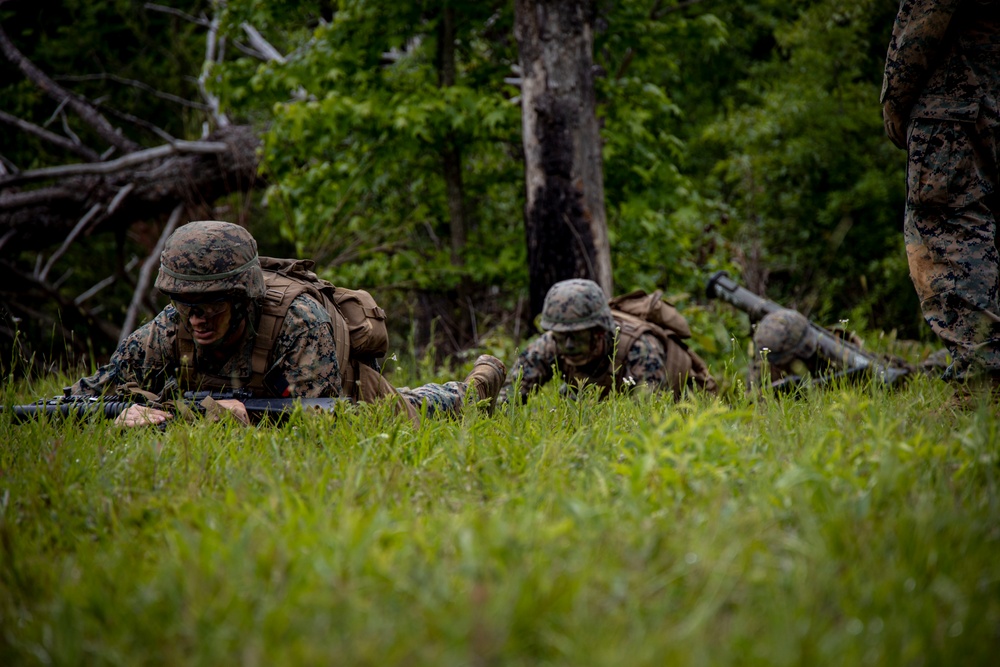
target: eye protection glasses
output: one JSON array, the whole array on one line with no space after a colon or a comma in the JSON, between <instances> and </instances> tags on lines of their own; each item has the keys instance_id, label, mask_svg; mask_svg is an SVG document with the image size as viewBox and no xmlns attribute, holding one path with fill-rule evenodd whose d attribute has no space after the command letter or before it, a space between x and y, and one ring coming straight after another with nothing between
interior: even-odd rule
<instances>
[{"instance_id":1,"label":"eye protection glasses","mask_svg":"<svg viewBox=\"0 0 1000 667\"><path fill-rule=\"evenodd\" d=\"M553 332L553 337L558 347L562 350L572 351L583 350L589 350L593 339L593 332L589 329L584 330L561 332Z\"/></svg>"},{"instance_id":2,"label":"eye protection glasses","mask_svg":"<svg viewBox=\"0 0 1000 667\"><path fill-rule=\"evenodd\" d=\"M212 319L224 313L230 301L222 299L206 302L188 302L172 299L172 303L181 317L186 320L193 316L205 319Z\"/></svg>"}]
</instances>

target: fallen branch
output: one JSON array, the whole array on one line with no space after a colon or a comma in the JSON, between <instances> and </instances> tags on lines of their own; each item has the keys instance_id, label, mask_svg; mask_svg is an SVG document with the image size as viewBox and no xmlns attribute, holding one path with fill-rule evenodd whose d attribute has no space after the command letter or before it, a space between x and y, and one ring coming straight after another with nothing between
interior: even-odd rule
<instances>
[{"instance_id":1,"label":"fallen branch","mask_svg":"<svg viewBox=\"0 0 1000 667\"><path fill-rule=\"evenodd\" d=\"M0 187L9 187L33 181L82 175L96 175L109 174L137 166L150 161L176 154L215 154L229 151L229 146L223 142L200 141L175 141L174 143L134 152L112 161L89 164L74 164L43 168L24 172L0 180Z\"/></svg>"},{"instance_id":2,"label":"fallen branch","mask_svg":"<svg viewBox=\"0 0 1000 667\"><path fill-rule=\"evenodd\" d=\"M78 155L88 161L95 162L100 159L99 154L81 143L76 142L0 110L0 121L17 128L63 149Z\"/></svg>"},{"instance_id":3,"label":"fallen branch","mask_svg":"<svg viewBox=\"0 0 1000 667\"><path fill-rule=\"evenodd\" d=\"M40 282L44 282L48 274L56 261L67 251L69 247L76 238L87 226L100 211L102 207L100 204L95 204L81 220L77 224L58 249L53 254L43 268L36 277Z\"/></svg>"}]
</instances>

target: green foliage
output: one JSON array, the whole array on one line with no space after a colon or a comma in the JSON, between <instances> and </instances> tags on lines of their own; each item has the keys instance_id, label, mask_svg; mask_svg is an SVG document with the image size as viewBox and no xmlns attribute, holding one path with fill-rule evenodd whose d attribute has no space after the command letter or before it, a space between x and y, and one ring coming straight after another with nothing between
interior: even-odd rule
<instances>
[{"instance_id":1,"label":"green foliage","mask_svg":"<svg viewBox=\"0 0 1000 667\"><path fill-rule=\"evenodd\" d=\"M503 409L489 419L471 412L458 420L430 420L418 431L380 407L345 410L333 418L299 414L285 427L246 429L223 423L172 424L165 430L116 431L105 423L33 423L15 426L0 414L0 554L0 662L14 664L500 664L635 665L990 664L1000 612L997 518L999 449L995 406L985 402L966 412L949 407L951 387L919 377L898 393L847 387L754 405L735 395L730 404L696 397L676 405L662 397L563 400L551 385L526 406ZM25 387L6 387L3 402L28 398ZM61 385L64 378L47 378L30 391Z\"/></svg>"},{"instance_id":2,"label":"green foliage","mask_svg":"<svg viewBox=\"0 0 1000 667\"><path fill-rule=\"evenodd\" d=\"M734 235L751 255L759 248L762 256L745 260L755 272L769 273L781 296L822 318L842 316L852 308L872 326L916 329L920 318L907 278L899 228L903 205L903 157L883 137L878 98L884 52L896 3L867 0L851 3L820 1L791 3L782 12L793 13L777 23L768 9L763 16L754 14L749 34L768 26L774 46L746 65L746 77L732 83L729 95L721 100L725 112L703 128L691 150L708 154L699 161L717 183L719 195L739 222Z\"/></svg>"},{"instance_id":3,"label":"green foliage","mask_svg":"<svg viewBox=\"0 0 1000 667\"><path fill-rule=\"evenodd\" d=\"M510 101L512 89L502 83L517 55L512 49L511 9L502 4L454 3L457 40L455 85L442 86L439 37L444 8L389 2L340 2L324 23L314 17L310 29L303 31L300 14L285 7L263 7L251 2L230 2L228 22L234 29L247 17L294 49L284 64L271 63L254 67L245 58L225 70L227 100L237 111L253 116L264 105L271 107L264 151L264 167L272 184L267 194L287 236L326 266L331 277L346 284L448 290L470 279L481 285L498 285L510 291L525 277L519 166L510 155L518 150L519 108ZM447 150L460 155L467 242L453 263L448 196L443 167Z\"/></svg>"}]
</instances>

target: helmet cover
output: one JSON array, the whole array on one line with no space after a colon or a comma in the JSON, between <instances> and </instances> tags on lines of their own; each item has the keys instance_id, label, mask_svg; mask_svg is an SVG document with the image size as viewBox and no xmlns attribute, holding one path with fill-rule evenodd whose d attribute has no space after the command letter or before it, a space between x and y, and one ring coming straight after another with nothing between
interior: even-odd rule
<instances>
[{"instance_id":1,"label":"helmet cover","mask_svg":"<svg viewBox=\"0 0 1000 667\"><path fill-rule=\"evenodd\" d=\"M155 284L160 291L168 295L195 296L216 293L227 294L251 300L259 299L266 293L255 240L249 232L239 225L217 221L194 221L176 230L167 240L161 255L160 269Z\"/></svg>"},{"instance_id":2,"label":"helmet cover","mask_svg":"<svg viewBox=\"0 0 1000 667\"><path fill-rule=\"evenodd\" d=\"M610 332L615 331L615 324L607 298L604 292L596 282L586 279L569 279L554 284L547 293L544 301L540 325L544 330L561 332L582 330L594 327L599 327Z\"/></svg>"},{"instance_id":3,"label":"helmet cover","mask_svg":"<svg viewBox=\"0 0 1000 667\"><path fill-rule=\"evenodd\" d=\"M818 338L812 330L809 320L799 312L789 309L781 309L768 314L757 324L753 338L757 354L761 355L766 351L766 358L769 363L778 366L788 365L796 359L808 360L816 353Z\"/></svg>"}]
</instances>

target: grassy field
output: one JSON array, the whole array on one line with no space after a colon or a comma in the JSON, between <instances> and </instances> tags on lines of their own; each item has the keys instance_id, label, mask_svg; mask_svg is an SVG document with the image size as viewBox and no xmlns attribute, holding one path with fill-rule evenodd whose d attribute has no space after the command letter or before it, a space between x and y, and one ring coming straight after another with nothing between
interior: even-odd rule
<instances>
[{"instance_id":1,"label":"grassy field","mask_svg":"<svg viewBox=\"0 0 1000 667\"><path fill-rule=\"evenodd\" d=\"M844 387L779 401L689 399L677 405L656 397L562 400L552 385L526 407L427 422L419 431L377 408L346 409L336 416L296 415L285 427L242 428L223 423L175 423L165 430L118 431L105 422L0 425L0 665L59 665L977 665L996 664L1000 643L1000 448L995 404L957 405L949 385L919 377L900 392ZM3 402L25 401L33 391L53 393L51 384L8 386Z\"/></svg>"}]
</instances>

